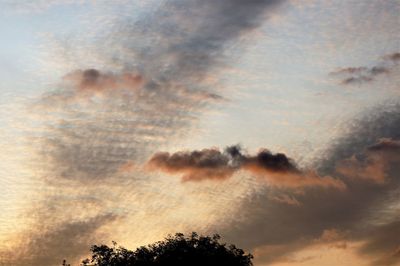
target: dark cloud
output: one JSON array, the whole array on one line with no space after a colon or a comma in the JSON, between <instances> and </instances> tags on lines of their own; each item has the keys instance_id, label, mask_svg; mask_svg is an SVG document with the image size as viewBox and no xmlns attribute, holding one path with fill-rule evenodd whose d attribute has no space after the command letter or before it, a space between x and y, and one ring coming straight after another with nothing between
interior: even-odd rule
<instances>
[{"instance_id":1,"label":"dark cloud","mask_svg":"<svg viewBox=\"0 0 400 266\"><path fill-rule=\"evenodd\" d=\"M274 172L292 172L297 173L301 172L297 168L292 160L288 158L285 154L281 153L273 154L269 151L263 148L255 157L249 156L241 156L244 164L246 165L246 167L269 171Z\"/></svg>"},{"instance_id":2,"label":"dark cloud","mask_svg":"<svg viewBox=\"0 0 400 266\"><path fill-rule=\"evenodd\" d=\"M207 179L224 179L232 176L235 172L245 168L253 169L253 171L260 170L264 170L268 172L280 172L284 173L291 172L296 173L300 172L289 158L282 154L273 154L267 150L262 150L255 156L251 156L243 154L239 146L232 146L227 148L222 152L216 148L212 149L204 149L200 151L184 152L178 152L171 154L165 152L157 153L150 158L148 165L153 169L157 169L172 173L185 173L183 180L189 181Z\"/></svg>"},{"instance_id":3,"label":"dark cloud","mask_svg":"<svg viewBox=\"0 0 400 266\"><path fill-rule=\"evenodd\" d=\"M230 177L236 171L236 167L230 165L231 159L228 154L224 154L216 149L205 149L200 151L186 152L179 152L171 154L165 152L157 153L153 156L151 158L148 163L150 169L158 169L170 173L184 173L183 180L186 181L191 181L207 179L224 179Z\"/></svg>"},{"instance_id":4,"label":"dark cloud","mask_svg":"<svg viewBox=\"0 0 400 266\"><path fill-rule=\"evenodd\" d=\"M312 187L303 188L302 192L288 190L284 193L285 197L276 197L276 192L268 187L264 192L254 195L244 202L240 208L244 211L243 216L247 217L246 221L234 221L226 226L222 233L231 241L253 250L257 250L262 256L256 259L256 263L269 263L279 260L285 260L288 254L314 244L316 239L321 239L326 230L335 230L346 233L342 241L361 241L366 244L358 251L373 265L394 265L400 263L400 258L397 254L400 243L397 232L399 228L398 207L398 193L400 189L400 150L397 146L400 139L400 105L386 106L373 110L352 124L351 129L341 138L337 139L326 153L326 157L316 162L315 166L319 174L333 176L340 179L346 186L345 190L333 189L329 190ZM358 170L357 176L352 176L348 173L338 171L338 165L352 158L357 162ZM376 174L381 174L384 182L373 182ZM288 200L295 199L298 204L289 204ZM376 167L381 164L384 166L377 172Z\"/></svg>"},{"instance_id":5,"label":"dark cloud","mask_svg":"<svg viewBox=\"0 0 400 266\"><path fill-rule=\"evenodd\" d=\"M197 78L202 77L214 66L220 62L224 46L230 41L247 32L257 27L264 22L265 11L274 7L281 0L251 0L247 1L235 0L225 0L217 1L207 0L203 1L198 0L170 1L164 3L158 11L150 15L143 21L133 23L140 35L151 40L156 39L160 41L155 47L150 47L140 52L140 58L147 59L155 67L159 66L162 71L157 72L165 79L174 79L178 77L188 78L193 77ZM150 36L145 35L150 32Z\"/></svg>"},{"instance_id":6,"label":"dark cloud","mask_svg":"<svg viewBox=\"0 0 400 266\"><path fill-rule=\"evenodd\" d=\"M337 76L341 78L345 78L340 82L345 85L352 84L360 84L369 82L373 81L376 77L383 74L387 74L390 72L389 68L381 66L375 66L371 68L364 67L350 68L348 68L340 69L336 71L331 73L332 75Z\"/></svg>"},{"instance_id":7,"label":"dark cloud","mask_svg":"<svg viewBox=\"0 0 400 266\"><path fill-rule=\"evenodd\" d=\"M324 154L322 154L320 159L314 166L319 172L326 173L333 173L338 162L361 152L365 152L365 150L376 145L382 145L381 142L386 140L390 140L390 142L395 142L400 139L400 105L392 102L387 103L365 111L362 115L355 118L343 128L343 136L337 138L332 140L331 145Z\"/></svg>"},{"instance_id":8,"label":"dark cloud","mask_svg":"<svg viewBox=\"0 0 400 266\"><path fill-rule=\"evenodd\" d=\"M367 67L348 67L346 68L342 68L336 71L331 73L332 74L336 75L343 74L360 74L365 72L369 70L368 69Z\"/></svg>"},{"instance_id":9,"label":"dark cloud","mask_svg":"<svg viewBox=\"0 0 400 266\"><path fill-rule=\"evenodd\" d=\"M208 179L215 179L219 180L229 178L237 171L244 170L249 172L266 180L272 185L282 187L288 187L319 186L345 188L343 183L330 177L320 177L315 173L298 169L294 162L284 154L280 153L274 154L264 148L254 156L245 154L241 150L239 146L233 146L226 148L223 153L217 149L204 149L200 151L184 152L178 152L171 154L165 152L157 153L151 157L148 163L149 168L153 170L159 170L173 174L183 174L182 181L196 181Z\"/></svg>"},{"instance_id":10,"label":"dark cloud","mask_svg":"<svg viewBox=\"0 0 400 266\"><path fill-rule=\"evenodd\" d=\"M375 144L368 147L368 150L373 151L396 151L400 150L400 141L396 140L393 140L389 138L381 138L378 143Z\"/></svg>"},{"instance_id":11,"label":"dark cloud","mask_svg":"<svg viewBox=\"0 0 400 266\"><path fill-rule=\"evenodd\" d=\"M375 66L373 67L369 70L369 72L371 76L375 76L386 73L389 73L389 69L385 67Z\"/></svg>"},{"instance_id":12,"label":"dark cloud","mask_svg":"<svg viewBox=\"0 0 400 266\"><path fill-rule=\"evenodd\" d=\"M344 79L341 83L345 85L352 84L357 84L369 82L373 80L373 78L365 76L360 76L358 77L351 77Z\"/></svg>"},{"instance_id":13,"label":"dark cloud","mask_svg":"<svg viewBox=\"0 0 400 266\"><path fill-rule=\"evenodd\" d=\"M396 52L398 53L394 53L386 55L382 58L385 60L395 62L400 61L400 53Z\"/></svg>"},{"instance_id":14,"label":"dark cloud","mask_svg":"<svg viewBox=\"0 0 400 266\"><path fill-rule=\"evenodd\" d=\"M396 64L392 64L399 60L399 53L395 53L383 56L383 62L374 66L370 67L363 66L359 67L351 67L341 68L329 74L340 80L340 83L344 85L358 84L362 84L371 82L375 80L379 76L386 74L390 74L397 66Z\"/></svg>"}]
</instances>

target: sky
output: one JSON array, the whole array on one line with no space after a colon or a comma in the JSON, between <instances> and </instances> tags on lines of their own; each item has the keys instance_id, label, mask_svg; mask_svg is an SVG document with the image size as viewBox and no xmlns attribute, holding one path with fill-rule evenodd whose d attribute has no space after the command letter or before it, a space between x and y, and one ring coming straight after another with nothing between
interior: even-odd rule
<instances>
[{"instance_id":1,"label":"sky","mask_svg":"<svg viewBox=\"0 0 400 266\"><path fill-rule=\"evenodd\" d=\"M131 249L157 241L177 232L221 235L224 240L252 253L255 266L349 265L400 265L400 0L375 1L359 0L318 1L314 0L135 0L0 0L0 135L0 265L59 266L64 258L74 266L88 256L90 245L117 243Z\"/></svg>"}]
</instances>

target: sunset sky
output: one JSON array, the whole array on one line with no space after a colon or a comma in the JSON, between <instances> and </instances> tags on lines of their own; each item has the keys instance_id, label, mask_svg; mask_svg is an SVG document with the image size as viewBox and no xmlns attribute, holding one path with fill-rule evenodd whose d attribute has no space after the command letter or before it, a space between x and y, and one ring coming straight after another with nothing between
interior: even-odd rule
<instances>
[{"instance_id":1,"label":"sunset sky","mask_svg":"<svg viewBox=\"0 0 400 266\"><path fill-rule=\"evenodd\" d=\"M64 258L75 266L88 255L91 244L109 244L113 241L130 249L152 243L176 232L210 234L219 233L224 240L254 254L254 266L355 266L400 266L400 0L298 0L0 0L0 146L0 266L59 266Z\"/></svg>"}]
</instances>

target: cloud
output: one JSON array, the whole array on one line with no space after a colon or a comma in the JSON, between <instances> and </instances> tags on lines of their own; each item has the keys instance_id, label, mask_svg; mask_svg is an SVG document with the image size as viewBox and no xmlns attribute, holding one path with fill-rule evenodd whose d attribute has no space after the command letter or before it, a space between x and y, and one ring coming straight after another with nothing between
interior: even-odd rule
<instances>
[{"instance_id":1,"label":"cloud","mask_svg":"<svg viewBox=\"0 0 400 266\"><path fill-rule=\"evenodd\" d=\"M400 138L400 105L392 102L388 102L365 111L359 116L355 118L343 128L343 135L333 140L332 141L330 146L314 165L318 172L329 173L334 172L337 163L345 159L351 158L355 154L367 152L375 146L379 147L387 140L396 143Z\"/></svg>"},{"instance_id":2,"label":"cloud","mask_svg":"<svg viewBox=\"0 0 400 266\"><path fill-rule=\"evenodd\" d=\"M387 178L386 174L391 164L400 164L400 141L384 138L373 145L368 147L364 153L358 155L354 155L350 158L339 162L337 166L337 171L349 178L362 178L371 180L378 183L384 183Z\"/></svg>"},{"instance_id":3,"label":"cloud","mask_svg":"<svg viewBox=\"0 0 400 266\"><path fill-rule=\"evenodd\" d=\"M143 78L139 74L129 73L124 73L117 75L110 73L102 73L95 69L88 69L84 71L80 70L67 74L64 79L72 83L71 86L79 90L84 91L86 90L100 92L105 90L128 89L136 90L143 85Z\"/></svg>"},{"instance_id":4,"label":"cloud","mask_svg":"<svg viewBox=\"0 0 400 266\"><path fill-rule=\"evenodd\" d=\"M274 265L274 262L283 263L292 263L294 264L299 263L303 264L307 261L307 264L314 264L313 261L322 255L314 252L312 253L303 252L311 249L317 251L324 250L324 253L328 253L330 249L335 249L346 250L348 247L346 240L346 233L333 229L326 229L319 236L312 240L302 239L297 240L292 243L284 244L274 244L257 247L253 253L254 254L259 265ZM330 263L333 261L325 261L325 263ZM348 262L347 260L342 262Z\"/></svg>"},{"instance_id":5,"label":"cloud","mask_svg":"<svg viewBox=\"0 0 400 266\"><path fill-rule=\"evenodd\" d=\"M190 126L208 106L223 99L220 92L204 83L210 73L216 75L225 62L224 51L232 41L256 28L263 22L265 17L280 1L243 0L190 0L163 2L159 9L136 20L123 19L114 25L115 32L89 49L104 61L113 63L87 66L87 62L66 75L58 89L45 95L37 105L42 108L44 128L41 140L40 158L49 170L42 177L55 180L57 185L63 186L66 181L76 181L89 196L93 192L88 187L95 189L101 184L113 183L120 173L140 164L161 146ZM215 179L227 179L240 169L258 176L272 185L267 188L265 194L254 194L244 201L237 221L227 223L222 233L239 245L248 248L264 246L280 247L280 252L266 254L263 259L268 262L279 260L283 255L306 246L332 228L351 232L348 238L368 240L369 232L377 227L369 222L372 215L381 216L376 210L380 210L384 199L399 186L395 178L388 178L386 183L378 185L363 178L351 179L335 170L339 163L377 143L380 138L398 139L400 120L397 112L381 113L381 119L367 118L350 137L343 138L319 164L315 172L299 169L285 154L273 154L264 149L255 155L245 155L238 149L222 152L216 149L199 150L195 156L190 152L175 154L158 153L153 167L166 172L182 174L189 180L200 180L205 177ZM55 224L43 219L50 228L43 234L45 238L37 250L49 250L52 246L60 247L59 241L66 243L81 243L71 252L71 257L77 256L92 243L76 240L75 229L79 228L84 236L90 236L100 223L91 219L69 224ZM393 69L386 60L383 64L340 73L341 80L352 78L348 83L369 82ZM39 258L33 257L32 261L53 263L54 254L52 250ZM378 242L374 253L378 258L387 252L396 252ZM276 186L285 191L285 196L270 197ZM385 176L392 176L397 171L392 164L385 170ZM39 209L49 213L50 217L56 218L63 212ZM123 193L132 193L132 183ZM74 201L69 201L69 208L74 208ZM339 189L345 183L347 190ZM344 179L331 178L337 175ZM60 192L65 196L68 190ZM320 187L334 188L329 190Z\"/></svg>"},{"instance_id":6,"label":"cloud","mask_svg":"<svg viewBox=\"0 0 400 266\"><path fill-rule=\"evenodd\" d=\"M400 53L396 52L398 53L394 53L390 54L384 56L383 59L387 61L397 62L400 61Z\"/></svg>"},{"instance_id":7,"label":"cloud","mask_svg":"<svg viewBox=\"0 0 400 266\"><path fill-rule=\"evenodd\" d=\"M376 77L382 74L387 74L391 71L386 67L379 66L375 66L371 68L363 67L352 68L354 67L347 68L343 68L331 73L332 75L340 77L344 77L344 79L342 79L341 84L347 85L352 84L360 84L369 82L373 81Z\"/></svg>"},{"instance_id":8,"label":"cloud","mask_svg":"<svg viewBox=\"0 0 400 266\"><path fill-rule=\"evenodd\" d=\"M398 194L400 190L399 134L400 109L399 105L386 105L372 110L359 119L352 122L349 126L349 130L343 136L332 143L332 147L315 164L315 168L318 174L324 176L332 176L346 184L346 190L331 189L327 190L316 186L303 188L301 193L295 190L284 190L285 199L295 198L300 204L288 204L274 198L277 194L273 187L266 188L265 191L253 195L239 206L247 220L243 221L231 221L221 232L228 240L251 250L258 250L261 255L256 259L256 263L269 263L286 260L290 254L316 244L316 239L325 240L333 235L326 233L333 229L344 234L343 239L332 242L344 247L344 243L365 243L358 251L360 255L373 265L397 265L400 261L400 257L396 255L400 243L396 233L399 229L398 206ZM355 157L355 165L349 165L350 172L339 172L337 166ZM384 164L377 173L376 164ZM370 169L371 164L375 167Z\"/></svg>"},{"instance_id":9,"label":"cloud","mask_svg":"<svg viewBox=\"0 0 400 266\"><path fill-rule=\"evenodd\" d=\"M224 153L217 149L204 149L200 151L184 152L178 152L171 154L165 152L157 153L150 158L148 165L150 170L159 170L173 174L183 174L182 181L198 181L208 179L222 180L230 177L236 172L242 170L247 171L265 180L271 185L281 187L290 187L294 188L312 186L335 187L341 189L345 188L343 183L330 177L320 177L315 172L309 171L303 171L297 168L293 161L284 154L280 153L274 154L265 149L260 150L255 156L243 154L239 146L231 146L226 148Z\"/></svg>"},{"instance_id":10,"label":"cloud","mask_svg":"<svg viewBox=\"0 0 400 266\"><path fill-rule=\"evenodd\" d=\"M194 123L210 105L223 102L224 98L214 86L209 86L206 81L209 74L216 75L225 62L224 50L229 43L264 23L266 15L281 1L273 0L252 0L248 1L228 0L216 1L215 0L164 1L159 8L134 20L128 17L112 22L110 35L94 38L97 42L68 63L77 66L64 72L62 80L55 85L55 89L42 95L29 109L31 121L37 130L31 140L36 149L33 153L33 171L39 175L41 205L32 203L31 210L36 218L32 225L38 231L22 233L21 239L28 239L33 244L21 243L16 249L24 247L22 265L53 265L61 262L63 258L76 261L98 237L98 229L112 220L114 216L102 216L107 211L130 211L127 202L109 203L109 197L121 194L128 198L134 195L141 200L142 192L154 185L155 181L147 180L142 189L137 187L144 173L130 173L132 169L139 165L160 147L177 137ZM81 197L101 199L97 208L84 208L80 213ZM64 55L74 54L82 45L78 41L78 45L67 45L65 53L57 54L56 60ZM18 265L17 258L13 256L9 265ZM75 216L71 222L65 221L65 212L68 216ZM101 27L90 31L106 31ZM94 218L87 217L89 212Z\"/></svg>"},{"instance_id":11,"label":"cloud","mask_svg":"<svg viewBox=\"0 0 400 266\"><path fill-rule=\"evenodd\" d=\"M272 195L270 198L271 200L279 202L285 204L293 205L298 206L302 205L301 204L294 196L286 195L288 194L283 194L281 195Z\"/></svg>"},{"instance_id":12,"label":"cloud","mask_svg":"<svg viewBox=\"0 0 400 266\"><path fill-rule=\"evenodd\" d=\"M379 64L375 65L371 67L364 66L356 67L350 67L340 68L330 73L334 77L340 80L340 83L344 85L361 84L368 83L373 81L379 76L385 74L387 75L392 73L392 72L397 66L396 62L399 60L399 53L392 53L394 54L389 54L382 57L383 61Z\"/></svg>"},{"instance_id":13,"label":"cloud","mask_svg":"<svg viewBox=\"0 0 400 266\"><path fill-rule=\"evenodd\" d=\"M28 236L21 236L21 246L14 250L2 255L2 260L9 265L21 266L26 265L37 265L46 266L61 265L64 258L71 263L78 263L77 259L87 255L89 253L89 249L96 237L97 232L104 226L116 219L115 215L108 214L104 214L82 221L74 221L64 222L55 228L47 228L43 225L38 227L37 231L33 232Z\"/></svg>"},{"instance_id":14,"label":"cloud","mask_svg":"<svg viewBox=\"0 0 400 266\"><path fill-rule=\"evenodd\" d=\"M389 138L383 138L379 140L379 142L369 147L368 148L369 151L379 152L380 151L395 151L395 152L400 150L400 141L398 140L393 140Z\"/></svg>"},{"instance_id":15,"label":"cloud","mask_svg":"<svg viewBox=\"0 0 400 266\"><path fill-rule=\"evenodd\" d=\"M110 52L99 49L100 56L118 66L114 69L111 64L84 66L67 73L56 91L44 95L36 106L41 108L42 121L45 125L41 138L40 158L48 171L43 176L63 188L56 192L66 196L70 192L65 190L65 182L74 181L75 187L82 186L83 193L89 195L102 184L115 183L118 176L141 164L161 146L190 126L209 105L221 102L223 98L218 90L204 83L210 73L216 75L225 62L224 50L232 41L256 28L264 21L264 16L280 1L242 0L200 1L165 1L157 11L136 21L123 20L114 25L115 34L104 40L104 45ZM227 222L222 232L234 242L247 248L273 247L260 258L267 262L279 260L287 253L300 249L320 238L326 241L335 237L331 230L350 231L348 238L352 240L363 240L374 246L373 254L382 259L388 254L396 254L396 239L390 239L390 247L379 239L387 239L389 230L381 230L369 220L381 218L382 203L398 186L396 165L391 161L383 161L373 156L390 156L381 138L387 138L385 142L397 142L399 119L397 109L380 113L379 119L369 116L325 155L328 157L320 161L315 171L300 169L284 154L274 154L264 149L254 155L245 154L235 146L223 151L212 149L191 152L159 153L150 158L149 165L164 172L183 175L183 180L228 179L239 171L250 173L269 184L264 194L255 194L244 200L237 217L231 224ZM52 265L59 262L56 252L64 245L75 246L63 256L74 258L79 256L93 243L97 228L107 223L108 218L81 219L70 223L54 223L62 211L43 208L33 210L48 213L38 219L49 228L31 238L35 244L24 265ZM396 56L392 56L381 65L346 69L337 74L343 80L348 79L347 84L369 82L381 75L391 73ZM378 169L380 176L368 170L355 178L347 173L338 171L338 165L355 157L351 170L357 167L362 170L371 163L385 166ZM120 186L126 186L122 193L131 194L135 185L124 183ZM69 199L67 211L75 208L75 201ZM46 203L50 206L54 198L49 197ZM136 179L134 173L123 178ZM113 209L124 209L117 203ZM370 180L385 180L378 184ZM384 148L384 155L377 153ZM392 229L398 226L394 220ZM154 206L157 214L161 211ZM279 194L274 190L279 187Z\"/></svg>"},{"instance_id":16,"label":"cloud","mask_svg":"<svg viewBox=\"0 0 400 266\"><path fill-rule=\"evenodd\" d=\"M314 257L309 256L298 259L288 256L289 251L293 252L303 248L306 242L300 240L293 243L287 244L277 244L260 246L256 248L252 253L255 258L256 265L269 265L275 261L275 259L271 259L272 257L279 258L279 262L288 263L303 263L308 261Z\"/></svg>"},{"instance_id":17,"label":"cloud","mask_svg":"<svg viewBox=\"0 0 400 266\"><path fill-rule=\"evenodd\" d=\"M233 175L236 170L234 166L230 166L230 162L231 160L228 154L224 154L216 149L205 149L200 151L186 152L179 152L172 154L165 152L157 153L151 157L148 163L149 169L156 170L158 169L168 173L186 173L183 177L183 181L193 181L205 179L224 179Z\"/></svg>"},{"instance_id":18,"label":"cloud","mask_svg":"<svg viewBox=\"0 0 400 266\"><path fill-rule=\"evenodd\" d=\"M139 163L155 148L184 132L180 129L190 127L203 112L207 111L206 107L224 101L224 97L205 81L209 74L217 75L219 68L225 63L224 51L225 45L261 25L267 16L281 0L257 0L245 1L233 0L211 1L190 0L188 1L167 1L155 10L144 15L140 19L133 21L128 17L113 21L111 33L94 45L87 54L101 58L103 63L90 68L82 67L66 73L57 90L45 94L37 103L35 107L42 123L47 125L43 132L44 140L41 148L42 160L47 161L50 167L48 176L86 181L94 181L115 176L123 165L131 161ZM73 50L75 46L70 44L69 49Z\"/></svg>"},{"instance_id":19,"label":"cloud","mask_svg":"<svg viewBox=\"0 0 400 266\"><path fill-rule=\"evenodd\" d=\"M203 1L195 0L187 1L170 1L165 3L159 11L149 16L145 22L136 26L143 27L147 27L146 32L150 30L152 35L161 41L160 46L150 48L140 54L139 58L150 59L150 63L160 66L164 73L160 73L165 79L180 77L189 78L187 77L201 78L213 67L220 63L224 46L230 41L254 29L264 22L265 12L273 10L274 6L283 1L273 0L252 0L244 2L237 0L227 0L215 1L207 0Z\"/></svg>"},{"instance_id":20,"label":"cloud","mask_svg":"<svg viewBox=\"0 0 400 266\"><path fill-rule=\"evenodd\" d=\"M400 234L400 220L399 220L374 228L368 232L368 236L365 237L366 242L360 247L359 253L366 256L371 257L372 262L371 265L398 265L400 261L400 242L398 237Z\"/></svg>"}]
</instances>

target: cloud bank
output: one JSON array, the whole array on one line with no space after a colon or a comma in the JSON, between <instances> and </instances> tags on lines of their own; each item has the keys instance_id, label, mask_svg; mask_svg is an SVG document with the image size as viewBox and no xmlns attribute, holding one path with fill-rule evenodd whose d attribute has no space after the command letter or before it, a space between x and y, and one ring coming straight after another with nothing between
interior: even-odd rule
<instances>
[{"instance_id":1,"label":"cloud bank","mask_svg":"<svg viewBox=\"0 0 400 266\"><path fill-rule=\"evenodd\" d=\"M399 240L396 233L399 229L398 204L398 197L400 190L400 151L398 147L400 138L399 132L400 109L398 105L379 107L366 114L351 126L351 130L332 144L332 147L325 152L326 156L315 162L317 172L322 175L334 176L343 182L346 186L346 190L322 190L317 187L304 188L304 194L296 191L284 190L279 193L269 187L264 193L254 195L245 202L241 207L244 216L249 217L246 221L227 225L223 232L230 240L242 245L256 249L259 255L255 263L266 264L279 261L287 261L293 253L315 244L316 239L321 239L327 229L345 233L339 240L350 243L360 243L357 253L374 265L397 265L400 261L398 254Z\"/></svg>"}]
</instances>

